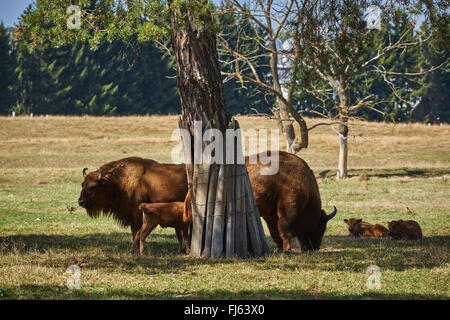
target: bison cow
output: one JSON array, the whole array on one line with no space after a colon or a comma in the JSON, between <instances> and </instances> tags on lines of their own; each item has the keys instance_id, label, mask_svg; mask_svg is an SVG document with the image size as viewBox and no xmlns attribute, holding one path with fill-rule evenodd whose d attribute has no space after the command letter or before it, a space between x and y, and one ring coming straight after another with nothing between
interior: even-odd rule
<instances>
[{"instance_id":1,"label":"bison cow","mask_svg":"<svg viewBox=\"0 0 450 320\"><path fill-rule=\"evenodd\" d=\"M83 169L84 180L82 184L82 190L78 202L80 206L85 208L89 216L97 218L100 214L111 215L122 225L131 227L133 239L142 225L142 213L137 206L141 203L184 201L188 190L184 165L162 164L152 160L135 157L131 157L105 164L95 171L86 174L87 168Z\"/></svg>"},{"instance_id":2,"label":"bison cow","mask_svg":"<svg viewBox=\"0 0 450 320\"><path fill-rule=\"evenodd\" d=\"M396 221L392 221L388 223L389 231L389 236L394 240L416 240L422 238L422 232L420 226L416 221L410 220L400 220Z\"/></svg>"},{"instance_id":3,"label":"bison cow","mask_svg":"<svg viewBox=\"0 0 450 320\"><path fill-rule=\"evenodd\" d=\"M388 236L388 229L382 225L378 224L372 224L365 222L361 219L356 219L352 218L350 219L344 219L344 221L348 226L349 236L358 237L375 237L380 238Z\"/></svg>"},{"instance_id":4,"label":"bison cow","mask_svg":"<svg viewBox=\"0 0 450 320\"><path fill-rule=\"evenodd\" d=\"M284 152L279 152L279 171L273 175L261 175L260 170L265 164L249 164L249 157L246 157L247 168L254 193L255 199L261 215L267 224L271 235L280 250L291 250L290 240L295 237L299 240L302 250L319 250L328 220L336 216L336 207L328 216L322 208L318 185L312 171L304 161L295 155ZM162 164L155 161L133 157L116 161L103 165L97 170L88 174L83 170L84 178L79 203L91 217L96 217L102 213L111 215L124 226L130 226L133 233L133 240L142 223L142 214L137 207L141 203L167 202L184 201L188 189L184 165Z\"/></svg>"},{"instance_id":5,"label":"bison cow","mask_svg":"<svg viewBox=\"0 0 450 320\"><path fill-rule=\"evenodd\" d=\"M246 158L247 168L257 205L261 215L266 222L271 236L280 250L291 251L291 239L296 237L300 244L302 251L319 250L328 221L334 217L337 211L335 207L332 213L328 215L322 210L319 189L314 174L305 161L293 154L279 151L279 171L273 175L260 175L260 169L271 165L255 164L249 164L249 157Z\"/></svg>"}]
</instances>

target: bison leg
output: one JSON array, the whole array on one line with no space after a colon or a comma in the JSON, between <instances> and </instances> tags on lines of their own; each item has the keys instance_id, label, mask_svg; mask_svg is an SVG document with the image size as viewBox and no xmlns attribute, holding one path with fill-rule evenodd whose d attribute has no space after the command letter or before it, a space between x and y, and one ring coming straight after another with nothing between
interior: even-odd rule
<instances>
[{"instance_id":1,"label":"bison leg","mask_svg":"<svg viewBox=\"0 0 450 320\"><path fill-rule=\"evenodd\" d=\"M304 234L302 234L299 236L297 238L300 244L302 252L318 250L319 249L315 249L312 243L308 234L306 233Z\"/></svg>"},{"instance_id":2,"label":"bison leg","mask_svg":"<svg viewBox=\"0 0 450 320\"><path fill-rule=\"evenodd\" d=\"M193 224L191 223L189 223L189 226L188 226L185 231L186 233L185 237L186 236L185 240L186 240L187 253L190 253L191 243L192 227Z\"/></svg>"},{"instance_id":3,"label":"bison leg","mask_svg":"<svg viewBox=\"0 0 450 320\"><path fill-rule=\"evenodd\" d=\"M179 250L181 253L185 253L185 248L183 248L183 237L182 232L179 228L175 228L176 234L178 241L179 246Z\"/></svg>"},{"instance_id":4,"label":"bison leg","mask_svg":"<svg viewBox=\"0 0 450 320\"><path fill-rule=\"evenodd\" d=\"M290 250L291 252L291 246L290 239L283 239L283 251L289 252Z\"/></svg>"},{"instance_id":5,"label":"bison leg","mask_svg":"<svg viewBox=\"0 0 450 320\"><path fill-rule=\"evenodd\" d=\"M137 237L140 230L140 228L136 230L136 229L135 225L131 225L132 239L132 245L130 250L132 254L136 252L138 246L138 242L135 240L139 238Z\"/></svg>"},{"instance_id":6,"label":"bison leg","mask_svg":"<svg viewBox=\"0 0 450 320\"><path fill-rule=\"evenodd\" d=\"M143 255L144 253L145 240L150 233L156 228L157 224L158 223L147 223L149 224L144 224L138 232L137 234L134 242L137 243L135 242L139 241L139 247L140 255Z\"/></svg>"},{"instance_id":7,"label":"bison leg","mask_svg":"<svg viewBox=\"0 0 450 320\"><path fill-rule=\"evenodd\" d=\"M278 230L277 219L265 219L267 225L271 236L275 243L276 243L278 250L283 250L283 241L280 236Z\"/></svg>"},{"instance_id":8,"label":"bison leg","mask_svg":"<svg viewBox=\"0 0 450 320\"><path fill-rule=\"evenodd\" d=\"M184 253L189 253L190 251L190 247L189 230L189 226L185 225L187 226L183 226L183 228L181 229L183 240L185 244Z\"/></svg>"},{"instance_id":9,"label":"bison leg","mask_svg":"<svg viewBox=\"0 0 450 320\"><path fill-rule=\"evenodd\" d=\"M135 241L133 240L137 237L136 236L140 229L141 228L136 226L138 225L134 224L133 224L131 225L132 239L133 237L132 241Z\"/></svg>"},{"instance_id":10,"label":"bison leg","mask_svg":"<svg viewBox=\"0 0 450 320\"><path fill-rule=\"evenodd\" d=\"M287 226L287 222L283 216L278 218L278 229L283 245L283 251L291 251L291 245L290 241L293 236L288 230Z\"/></svg>"},{"instance_id":11,"label":"bison leg","mask_svg":"<svg viewBox=\"0 0 450 320\"><path fill-rule=\"evenodd\" d=\"M139 246L139 242L141 231L139 230L136 234L133 240L133 241L131 249L131 253L136 253L137 250Z\"/></svg>"}]
</instances>

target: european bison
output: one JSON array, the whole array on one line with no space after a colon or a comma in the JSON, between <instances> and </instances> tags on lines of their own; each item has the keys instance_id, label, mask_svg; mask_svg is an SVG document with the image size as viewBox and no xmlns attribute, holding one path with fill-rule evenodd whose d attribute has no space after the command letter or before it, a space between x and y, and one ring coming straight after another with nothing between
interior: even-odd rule
<instances>
[{"instance_id":1,"label":"european bison","mask_svg":"<svg viewBox=\"0 0 450 320\"><path fill-rule=\"evenodd\" d=\"M259 175L260 168L271 165L255 164L248 164L250 158L246 157L247 168L257 205L261 215L266 222L270 233L278 248L287 251L291 250L290 240L295 236L299 241L302 251L319 250L328 221L334 217L337 211L335 207L332 213L328 215L322 210L319 189L314 174L305 161L293 154L279 151L279 171L274 175Z\"/></svg>"},{"instance_id":2,"label":"european bison","mask_svg":"<svg viewBox=\"0 0 450 320\"><path fill-rule=\"evenodd\" d=\"M392 239L397 240L414 240L422 238L422 232L420 226L416 221L410 220L405 221L403 220L399 220L397 221L392 221L388 223L389 231L389 235Z\"/></svg>"},{"instance_id":3,"label":"european bison","mask_svg":"<svg viewBox=\"0 0 450 320\"><path fill-rule=\"evenodd\" d=\"M131 157L105 164L95 171L86 174L87 168L83 169L84 180L82 184L82 190L78 202L80 206L85 208L89 216L97 218L100 214L111 215L123 226L131 226L133 241L137 231L142 227L142 213L138 208L139 203L171 202L184 200L188 190L184 165L162 164L152 160L135 157Z\"/></svg>"},{"instance_id":4,"label":"european bison","mask_svg":"<svg viewBox=\"0 0 450 320\"><path fill-rule=\"evenodd\" d=\"M344 219L344 221L348 226L349 236L358 237L375 237L380 238L388 236L388 229L383 226L384 225L376 224L374 225L363 221L362 219L356 219L353 218L349 219Z\"/></svg>"},{"instance_id":5,"label":"european bison","mask_svg":"<svg viewBox=\"0 0 450 320\"><path fill-rule=\"evenodd\" d=\"M291 250L290 241L293 237L297 237L303 250L319 250L328 221L336 215L336 207L328 216L321 207L321 201L317 183L313 173L305 161L295 155L284 152L279 152L279 171L274 175L260 175L260 168L269 165L259 164L248 164L250 158L246 157L247 168L257 204L261 215L267 223L271 235L279 249ZM127 158L103 165L99 170L90 173L85 176L79 201L80 206L85 207L90 217L97 217L101 212L112 215L124 226L131 226L134 241L135 235L142 225L142 215L138 208L139 203L169 202L184 201L188 190L184 165L162 164L152 160L137 158Z\"/></svg>"},{"instance_id":6,"label":"european bison","mask_svg":"<svg viewBox=\"0 0 450 320\"><path fill-rule=\"evenodd\" d=\"M175 228L179 246L179 250L183 253L190 250L190 246L189 227L192 221L192 216L189 198L187 195L185 202L155 203L141 203L138 207L143 214L143 222L142 226L136 235L133 244L132 251L135 252L139 246L139 253L143 256L144 250L144 246L145 240L155 227L159 225L164 228L167 227ZM183 240L186 246L187 247L183 247Z\"/></svg>"}]
</instances>

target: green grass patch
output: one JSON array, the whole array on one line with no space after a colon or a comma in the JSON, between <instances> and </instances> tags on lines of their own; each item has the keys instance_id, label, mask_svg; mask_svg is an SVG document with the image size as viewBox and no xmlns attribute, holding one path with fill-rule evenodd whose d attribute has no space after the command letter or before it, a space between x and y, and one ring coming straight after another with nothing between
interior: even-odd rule
<instances>
[{"instance_id":1,"label":"green grass patch","mask_svg":"<svg viewBox=\"0 0 450 320\"><path fill-rule=\"evenodd\" d=\"M308 161L317 176L324 208L328 212L335 204L339 214L330 222L320 252L300 253L296 241L292 253L274 253L265 258L241 260L237 259L222 259L214 260L196 259L177 253L178 246L173 229L157 228L147 239L146 256L130 255L131 231L120 227L112 218L90 219L76 203L81 187L81 168L95 169L105 162L133 155L147 157L166 162L170 161L170 151L175 142L170 142L171 131L177 127L176 117L81 118L51 117L47 119L0 119L0 227L0 299L449 299L450 265L450 149L440 142L450 131L447 125L439 128L416 125L391 127L383 124L355 123L352 130L361 135L351 141L350 180L335 181L335 170L337 138L323 127L311 135L311 146L300 155ZM418 241L394 241L387 239L356 239L348 237L344 219L353 217L385 225L393 219L410 219L419 221L425 238ZM369 289L366 284L369 275L365 272L371 264L381 267L381 289ZM71 264L81 267L81 288L77 290L68 289L67 280L70 275L66 271ZM273 121L240 117L242 128L277 127ZM267 241L271 247L276 247L265 229Z\"/></svg>"}]
</instances>

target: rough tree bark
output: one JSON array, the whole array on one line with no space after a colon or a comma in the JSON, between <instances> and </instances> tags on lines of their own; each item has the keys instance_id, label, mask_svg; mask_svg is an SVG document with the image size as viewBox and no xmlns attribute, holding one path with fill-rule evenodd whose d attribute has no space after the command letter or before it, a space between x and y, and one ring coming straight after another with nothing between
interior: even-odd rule
<instances>
[{"instance_id":1,"label":"rough tree bark","mask_svg":"<svg viewBox=\"0 0 450 320\"><path fill-rule=\"evenodd\" d=\"M216 47L216 36L212 29L212 19L205 0L185 0L185 2L172 7L171 22L173 30L173 44L177 67L177 84L181 100L182 112L180 127L189 130L191 138L183 141L185 151L186 166L193 217L193 225L191 239L191 256L211 258L230 257L235 256L240 257L261 256L266 254L268 250L261 222L252 191L245 165L229 164L195 164L193 160L199 158L198 149L194 148L194 135L200 133L195 131L195 121L202 121L201 135L207 129L219 129L224 135L228 126L237 127L237 122L230 120L227 114L223 97L223 88ZM226 159L226 151L224 147L222 159ZM198 3L202 5L204 10L198 10ZM207 145L202 141L203 147ZM195 6L197 11L192 11ZM190 159L186 159L189 154Z\"/></svg>"},{"instance_id":2,"label":"rough tree bark","mask_svg":"<svg viewBox=\"0 0 450 320\"><path fill-rule=\"evenodd\" d=\"M346 179L348 176L348 120L346 117L342 117L339 126L338 134L339 136L339 157L337 175L337 179Z\"/></svg>"},{"instance_id":3,"label":"rough tree bark","mask_svg":"<svg viewBox=\"0 0 450 320\"><path fill-rule=\"evenodd\" d=\"M337 179L346 179L348 176L348 135L349 131L348 124L349 102L348 95L346 91L346 85L345 81L341 77L340 85L337 89L337 93L340 100L340 104L339 109L340 110L338 135L339 139L339 155L337 175Z\"/></svg>"}]
</instances>

